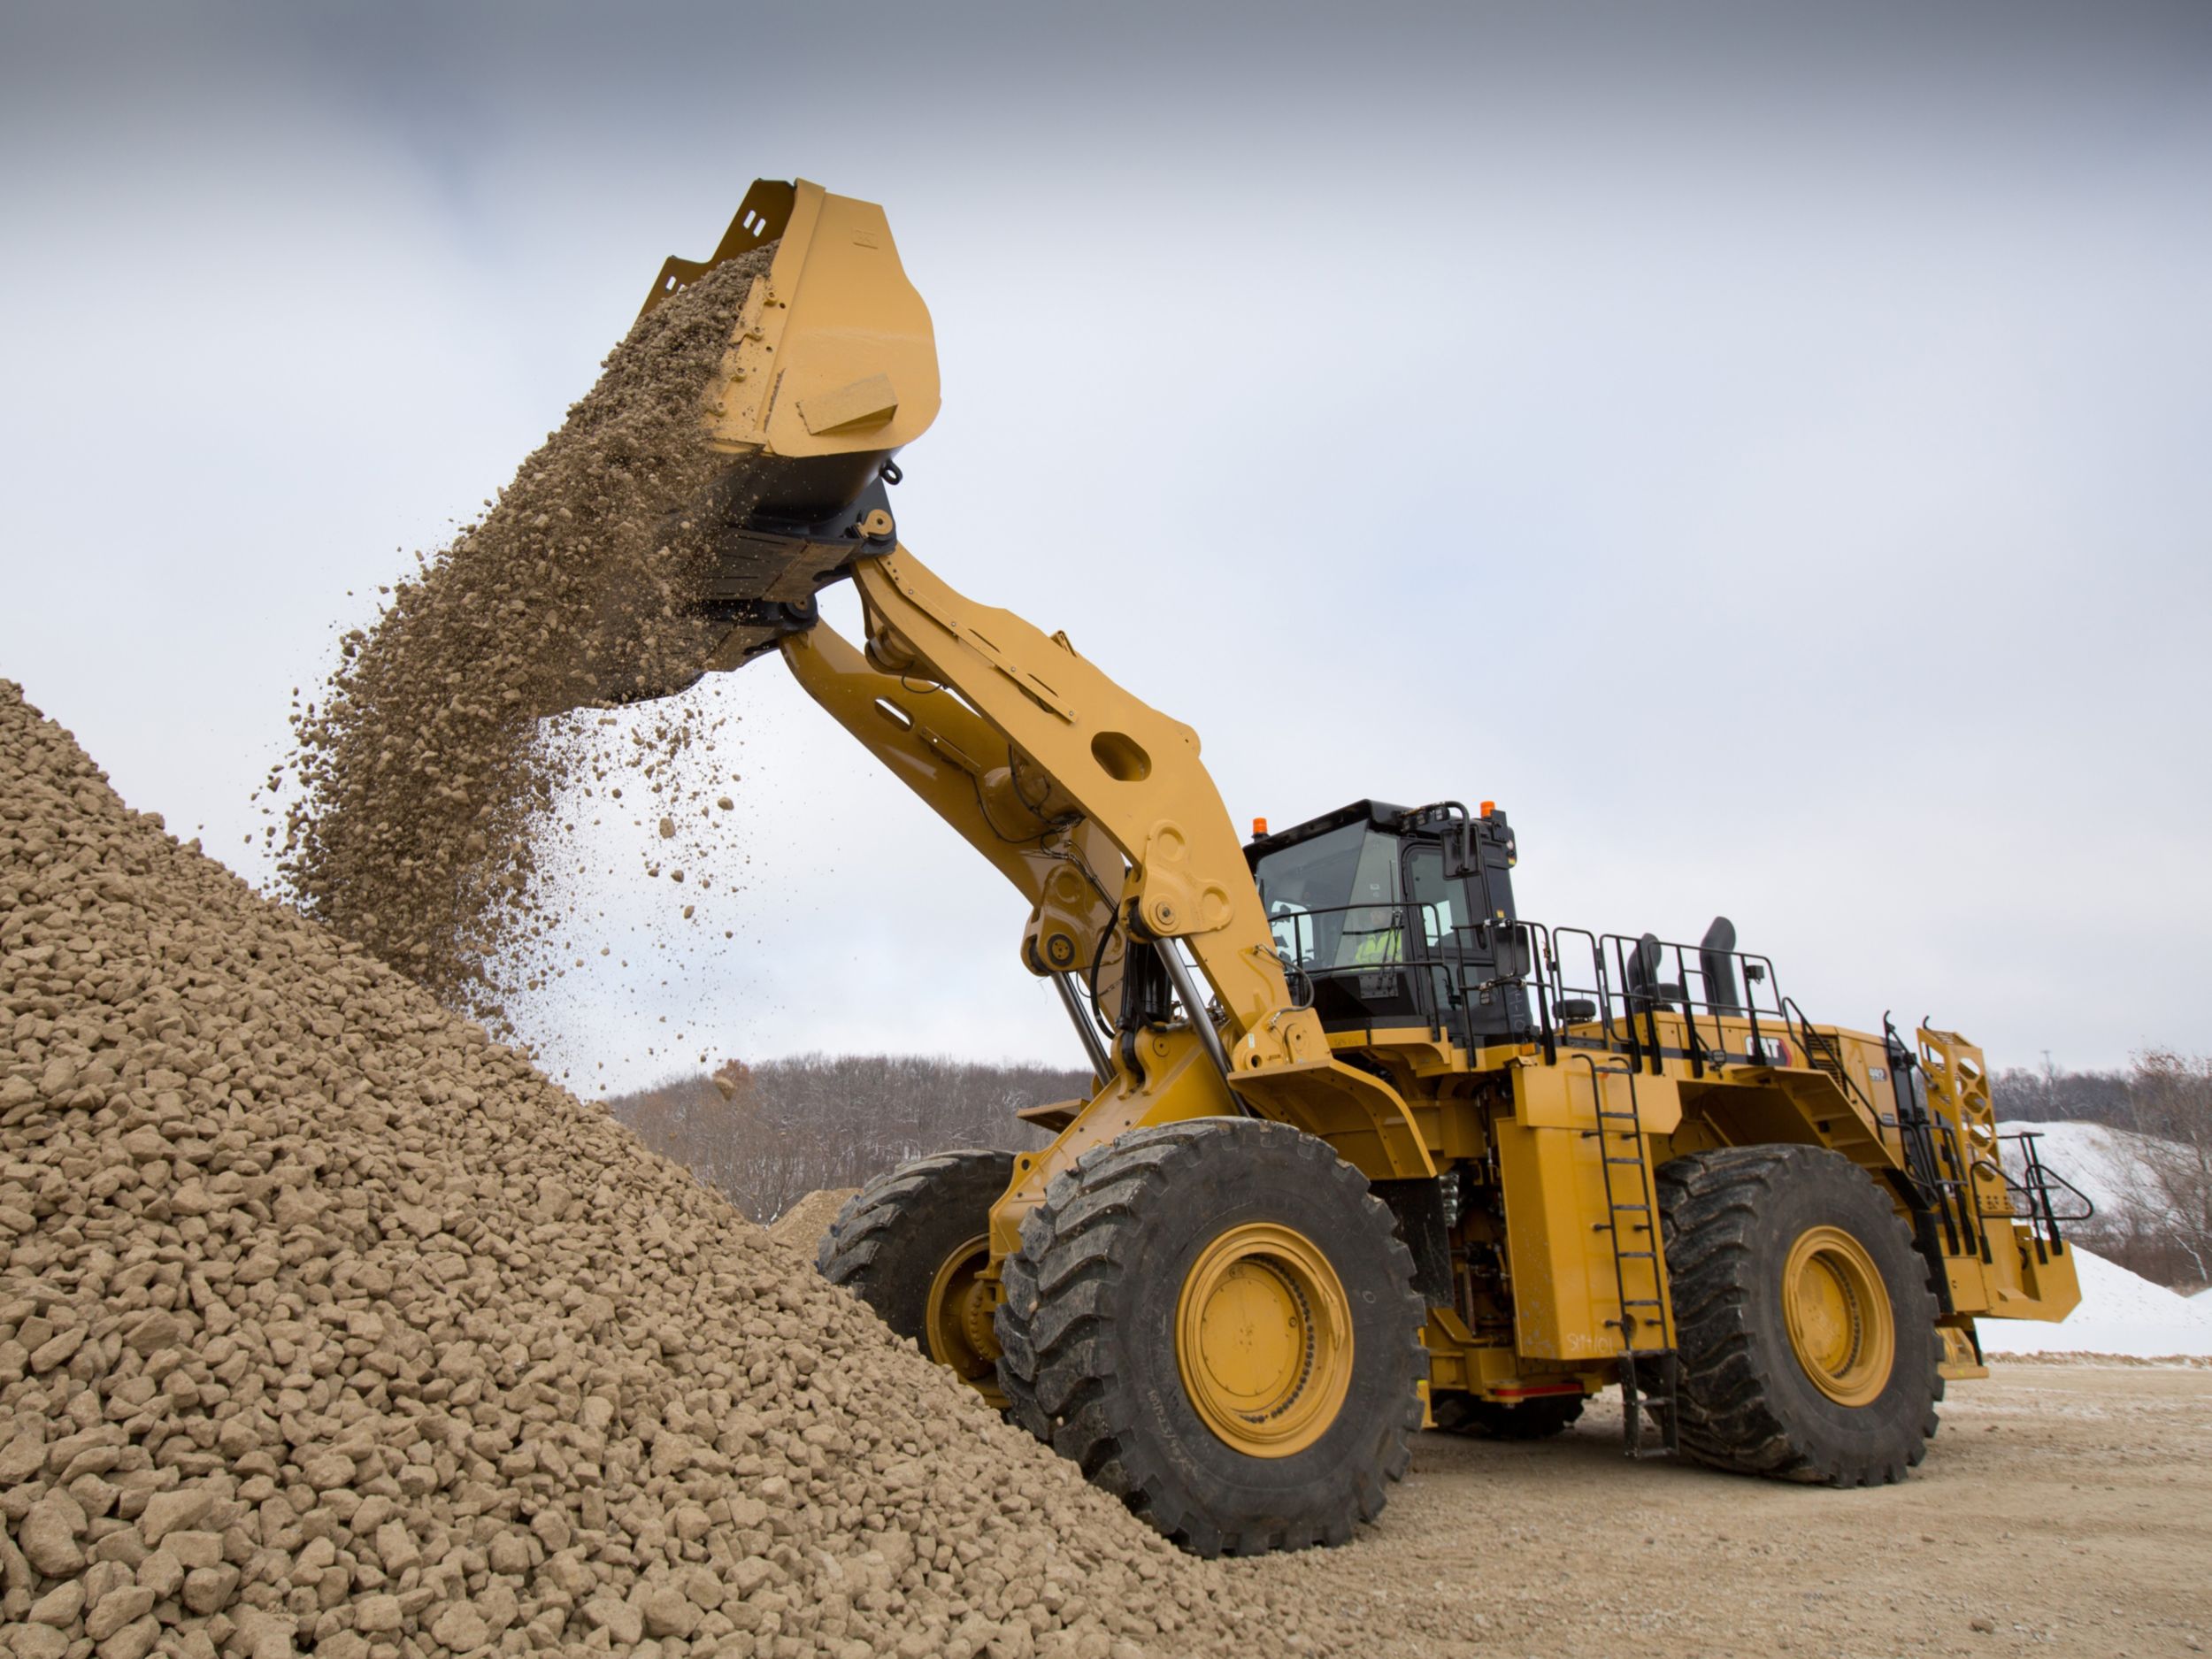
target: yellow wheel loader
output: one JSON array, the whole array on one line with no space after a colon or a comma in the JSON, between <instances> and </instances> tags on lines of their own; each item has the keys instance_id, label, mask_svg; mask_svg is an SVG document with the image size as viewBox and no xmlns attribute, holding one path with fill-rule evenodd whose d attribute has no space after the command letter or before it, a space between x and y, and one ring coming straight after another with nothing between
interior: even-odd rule
<instances>
[{"instance_id":1,"label":"yellow wheel loader","mask_svg":"<svg viewBox=\"0 0 2212 1659\"><path fill-rule=\"evenodd\" d=\"M1090 1098L1023 1113L1053 1138L1036 1152L951 1151L887 1173L849 1202L819 1246L820 1268L1183 1547L1206 1555L1339 1542L1380 1511L1418 1428L1532 1439L1567 1428L1594 1392L1620 1389L1630 1455L1683 1452L1729 1470L1844 1486L1896 1481L1922 1459L1946 1381L1981 1375L1977 1316L2061 1319L2079 1298L2062 1225L2086 1208L2023 1141L2008 1168L1979 1050L1948 1031L1862 1033L1813 1022L1721 919L1694 946L1532 920L1514 902L1515 830L1494 804L1356 803L1306 824L1240 839L1186 727L1124 691L1068 639L956 592L900 542L887 486L939 405L933 335L879 208L810 185L758 182L711 260L668 262L650 304L724 258L776 244L738 319L705 419L732 469L701 605L728 627L712 668L775 652L818 703L1015 885L1026 908L1020 964L1055 985L1096 1075ZM857 647L819 620L818 590L852 580L865 618Z\"/></svg>"}]
</instances>

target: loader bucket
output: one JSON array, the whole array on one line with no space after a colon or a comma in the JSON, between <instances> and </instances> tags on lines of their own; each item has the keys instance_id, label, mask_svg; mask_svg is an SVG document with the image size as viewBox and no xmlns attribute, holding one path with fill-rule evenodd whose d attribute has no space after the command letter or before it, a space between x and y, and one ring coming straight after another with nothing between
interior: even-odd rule
<instances>
[{"instance_id":1,"label":"loader bucket","mask_svg":"<svg viewBox=\"0 0 2212 1659\"><path fill-rule=\"evenodd\" d=\"M774 242L778 245L767 276L755 278L706 400L709 443L732 459L706 503L713 557L701 597L702 610L729 630L706 667L733 667L814 618L814 594L845 573L854 556L888 546L864 546L865 526L882 541L890 520L879 477L894 454L932 424L941 402L933 334L926 304L906 278L883 211L878 205L828 193L817 184L757 180L713 253L706 261L666 260L640 314L722 262Z\"/></svg>"}]
</instances>

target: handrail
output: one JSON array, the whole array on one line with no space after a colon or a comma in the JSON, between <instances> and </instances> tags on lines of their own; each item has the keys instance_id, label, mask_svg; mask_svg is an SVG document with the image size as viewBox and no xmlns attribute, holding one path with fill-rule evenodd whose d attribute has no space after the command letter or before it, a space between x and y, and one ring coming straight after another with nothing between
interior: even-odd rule
<instances>
[{"instance_id":1,"label":"handrail","mask_svg":"<svg viewBox=\"0 0 2212 1659\"><path fill-rule=\"evenodd\" d=\"M1429 970L1457 966L1461 1007L1467 1010L1464 961L1455 964L1434 953L1435 941L1460 929L1440 923L1441 908L1433 902L1369 902L1326 906L1286 908L1266 918L1286 974L1298 976L1311 983L1384 972L1397 973L1409 987L1431 1034L1442 1038L1450 1025L1446 1012L1439 1007ZM1387 918L1382 925L1340 927L1331 945L1331 961L1322 964L1317 919L1355 913ZM1345 941L1354 938L1382 941L1381 953L1369 959L1340 960ZM1471 1016L1462 1035L1471 1041ZM1414 947L1414 926L1420 926L1419 947ZM1290 937L1286 946L1282 931L1286 925Z\"/></svg>"},{"instance_id":2,"label":"handrail","mask_svg":"<svg viewBox=\"0 0 2212 1659\"><path fill-rule=\"evenodd\" d=\"M1301 926L1316 918L1359 912L1386 912L1391 918L1387 926L1339 929L1339 940L1348 935L1382 938L1397 935L1397 942L1390 948L1393 954L1366 962L1335 962L1317 965L1308 960L1310 950L1298 950L1294 962L1307 972L1337 972L1409 964L1414 960L1403 954L1408 915L1417 911L1425 937L1458 930L1440 926L1438 922L1439 906L1430 902L1371 901L1328 906L1286 908L1265 918L1271 933L1289 924L1294 941L1305 929ZM1279 953L1283 944L1278 934Z\"/></svg>"},{"instance_id":3,"label":"handrail","mask_svg":"<svg viewBox=\"0 0 2212 1659\"><path fill-rule=\"evenodd\" d=\"M1831 1036L1817 1030L1793 999L1783 997L1786 1016L1795 1019L1794 1033L1805 1049L1809 1064L1832 1076L1849 1099L1855 1100L1869 1117L1879 1118L1878 1111L1844 1065L1841 1048ZM1816 1053L1825 1053L1834 1064L1832 1073L1813 1058Z\"/></svg>"},{"instance_id":4,"label":"handrail","mask_svg":"<svg viewBox=\"0 0 2212 1659\"><path fill-rule=\"evenodd\" d=\"M1997 1135L2001 1148L1997 1169L2004 1181L2008 1199L2016 1193L2026 1199L2030 1208L2024 1216L2015 1210L2012 1218L2043 1222L2054 1227L2060 1222L2077 1223L2092 1219L2097 1212L2092 1198L2042 1161L2033 1144L2042 1137L2039 1131L2018 1131ZM2008 1141L2022 1146L2022 1179L2016 1179L2003 1166L2001 1146ZM2055 1185L2078 1202L2081 1213L2057 1215L2050 1202L2050 1188Z\"/></svg>"},{"instance_id":5,"label":"handrail","mask_svg":"<svg viewBox=\"0 0 2212 1659\"><path fill-rule=\"evenodd\" d=\"M1286 969L1314 981L1400 968L1408 971L1410 992L1432 1032L1451 1030L1473 1048L1475 1007L1493 991L1515 987L1532 996L1530 1035L1542 1045L1546 1064L1555 1064L1571 1025L1565 1004L1589 1000L1604 1049L1624 1056L1634 1071L1662 1071L1666 1052L1656 1017L1663 1011L1680 1019L1686 1054L1694 1078L1730 1064L1770 1064L1771 1031L1795 1043L1809 1065L1818 1053L1839 1063L1840 1051L1780 989L1771 958L1760 953L1662 941L1650 982L1640 984L1630 963L1642 938L1524 918L1447 923L1442 904L1398 900L1285 909L1266 918ZM1341 959L1345 940L1363 936L1390 941L1385 951L1365 961ZM1340 928L1321 963L1322 921L1356 912L1372 918L1363 926ZM1726 1046L1729 1018L1748 1025L1748 1047L1740 1058ZM1707 983L1707 956L1726 961L1732 982L1725 989ZM1856 1081L1838 1064L1840 1087L1870 1115L1875 1110ZM1491 977L1479 980L1469 972L1471 956L1479 956L1499 964ZM1455 999L1461 1012L1457 1019L1439 1002ZM1473 949L1446 949L1456 938Z\"/></svg>"},{"instance_id":6,"label":"handrail","mask_svg":"<svg viewBox=\"0 0 2212 1659\"><path fill-rule=\"evenodd\" d=\"M1710 1065L1726 1064L1724 1018L1743 1018L1750 1027L1750 1054L1763 1056L1766 1040L1762 1022L1788 1023L1770 957L1735 949L1716 953L1732 964L1731 973L1741 982L1741 996L1721 997L1707 981L1703 963L1705 947L1656 941L1661 956L1650 983L1639 986L1631 961L1642 939L1571 926L1550 929L1525 919L1517 925L1530 928L1545 941L1547 1000L1555 1004L1586 997L1594 1002L1607 1047L1626 1053L1640 1070L1648 1056L1655 1071L1663 1057L1656 1017L1661 1011L1679 1015L1686 1028L1686 1052L1694 1075L1702 1076ZM1588 964L1588 984L1571 980L1566 965L1568 941L1580 940L1579 954Z\"/></svg>"}]
</instances>

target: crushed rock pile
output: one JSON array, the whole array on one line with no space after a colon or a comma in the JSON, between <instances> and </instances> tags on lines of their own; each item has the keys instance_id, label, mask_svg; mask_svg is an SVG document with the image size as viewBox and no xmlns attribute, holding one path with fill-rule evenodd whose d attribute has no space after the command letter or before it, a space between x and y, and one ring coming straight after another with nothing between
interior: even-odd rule
<instances>
[{"instance_id":1,"label":"crushed rock pile","mask_svg":"<svg viewBox=\"0 0 2212 1659\"><path fill-rule=\"evenodd\" d=\"M899 1655L1308 1651L1339 1640L1284 1603L1262 1611L1229 1568L1185 1559L699 1184L359 949L268 900L120 802L71 738L0 682L0 1639L19 1659L395 1659L619 1651L657 1659Z\"/></svg>"},{"instance_id":2,"label":"crushed rock pile","mask_svg":"<svg viewBox=\"0 0 2212 1659\"><path fill-rule=\"evenodd\" d=\"M846 1202L858 1193L858 1188L818 1190L803 1197L770 1224L769 1231L775 1240L811 1257L818 1243Z\"/></svg>"},{"instance_id":3,"label":"crushed rock pile","mask_svg":"<svg viewBox=\"0 0 2212 1659\"><path fill-rule=\"evenodd\" d=\"M627 741L599 742L598 720L565 711L675 690L696 676L722 630L691 613L704 552L708 487L730 464L708 448L700 418L741 303L774 255L772 242L717 267L641 317L603 363L601 378L478 520L395 590L373 626L342 636L341 661L317 699L294 713L295 751L278 867L287 897L466 1012L503 1022L509 997L560 977L574 962L557 879L543 866L549 828L563 803L642 813L641 856L650 874L685 875L664 845L678 826L704 817L725 782L698 763L717 723L688 702L665 703ZM288 793L280 768L268 792Z\"/></svg>"}]
</instances>

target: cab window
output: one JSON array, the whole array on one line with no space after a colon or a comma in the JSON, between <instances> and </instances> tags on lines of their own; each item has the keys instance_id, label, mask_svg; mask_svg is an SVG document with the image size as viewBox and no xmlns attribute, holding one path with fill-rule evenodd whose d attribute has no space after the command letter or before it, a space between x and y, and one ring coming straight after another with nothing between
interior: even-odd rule
<instances>
[{"instance_id":1,"label":"cab window","mask_svg":"<svg viewBox=\"0 0 2212 1659\"><path fill-rule=\"evenodd\" d=\"M1463 885L1446 879L1443 872L1441 849L1432 846L1417 846L1407 856L1407 898L1427 945L1432 949L1456 938L1456 929L1469 920L1463 914Z\"/></svg>"},{"instance_id":2,"label":"cab window","mask_svg":"<svg viewBox=\"0 0 2212 1659\"><path fill-rule=\"evenodd\" d=\"M1398 841L1358 822L1263 856L1254 874L1279 949L1292 962L1310 971L1357 966L1402 959L1398 924Z\"/></svg>"}]
</instances>

